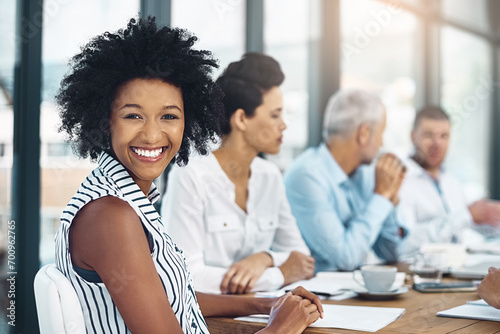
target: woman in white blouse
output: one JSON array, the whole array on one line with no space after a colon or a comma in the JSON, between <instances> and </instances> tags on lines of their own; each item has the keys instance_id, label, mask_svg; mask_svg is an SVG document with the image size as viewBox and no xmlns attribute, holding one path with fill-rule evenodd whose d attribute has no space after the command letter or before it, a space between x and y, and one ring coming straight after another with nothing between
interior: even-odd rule
<instances>
[{"instance_id":1,"label":"woman in white blouse","mask_svg":"<svg viewBox=\"0 0 500 334\"><path fill-rule=\"evenodd\" d=\"M285 126L282 116L282 94L279 86L285 79L279 65L273 58L258 53L247 53L240 61L232 63L216 81L225 93L224 104L226 116L221 147L207 157L192 158L186 167L176 167L172 169L162 207L162 211L168 232L175 237L175 241L183 250L191 271L197 290L208 292L237 293L277 289L296 281L312 277L314 273L314 261L300 234L286 198L282 176L277 166L257 156L261 152L268 154L278 154Z\"/></svg>"}]
</instances>

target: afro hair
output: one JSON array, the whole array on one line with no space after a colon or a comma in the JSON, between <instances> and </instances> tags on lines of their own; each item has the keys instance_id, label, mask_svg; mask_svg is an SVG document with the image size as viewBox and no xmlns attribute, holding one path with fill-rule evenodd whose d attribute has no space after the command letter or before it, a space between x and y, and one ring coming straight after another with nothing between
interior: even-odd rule
<instances>
[{"instance_id":1,"label":"afro hair","mask_svg":"<svg viewBox=\"0 0 500 334\"><path fill-rule=\"evenodd\" d=\"M185 128L181 146L173 161L180 165L187 164L192 146L199 153L208 154L208 141L216 142L220 133L221 124L224 120L223 94L211 77L213 69L218 67L217 62L209 51L192 49L197 38L186 31L178 28L158 27L153 16L146 19L130 19L126 29L121 29L114 33L107 32L94 38L87 44L81 48L81 52L70 60L71 71L62 80L61 87L56 99L60 107L60 115L62 122L60 130L68 133L76 154L83 158L89 157L93 160L97 159L101 152L110 150L111 145L110 140L109 123L111 108L118 88L132 79L158 79L180 88L183 97L185 117Z\"/></svg>"}]
</instances>

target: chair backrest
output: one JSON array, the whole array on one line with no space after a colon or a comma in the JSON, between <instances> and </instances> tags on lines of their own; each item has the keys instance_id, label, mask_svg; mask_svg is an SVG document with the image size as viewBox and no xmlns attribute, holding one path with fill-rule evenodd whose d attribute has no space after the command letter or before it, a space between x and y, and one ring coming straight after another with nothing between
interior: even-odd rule
<instances>
[{"instance_id":1,"label":"chair backrest","mask_svg":"<svg viewBox=\"0 0 500 334\"><path fill-rule=\"evenodd\" d=\"M85 334L86 332L82 309L77 294L69 280L58 270L55 264L48 264L40 269L36 275L34 281L34 288L40 331L41 334L53 334L72 333Z\"/></svg>"}]
</instances>

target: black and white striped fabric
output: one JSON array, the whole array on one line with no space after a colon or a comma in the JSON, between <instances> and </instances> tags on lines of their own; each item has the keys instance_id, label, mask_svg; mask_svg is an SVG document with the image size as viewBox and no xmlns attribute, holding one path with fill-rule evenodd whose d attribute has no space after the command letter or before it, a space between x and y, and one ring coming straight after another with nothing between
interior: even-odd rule
<instances>
[{"instance_id":1,"label":"black and white striped fabric","mask_svg":"<svg viewBox=\"0 0 500 334\"><path fill-rule=\"evenodd\" d=\"M182 251L177 247L165 231L159 215L152 204L159 198L159 193L153 183L147 199L122 165L107 153L102 153L98 160L99 166L86 179L82 184L63 212L60 226L56 235L56 264L59 270L70 280L76 291L83 309L86 325L87 333L130 333L126 326L107 289L103 283L95 283L87 281L74 271L69 250L69 229L75 215L82 207L91 201L106 196L114 196L124 200L136 211L145 229L149 233L153 240L152 258L167 295L168 299L184 333L209 333L197 302L191 280ZM121 284L125 288L127 273L117 273L117 288Z\"/></svg>"}]
</instances>

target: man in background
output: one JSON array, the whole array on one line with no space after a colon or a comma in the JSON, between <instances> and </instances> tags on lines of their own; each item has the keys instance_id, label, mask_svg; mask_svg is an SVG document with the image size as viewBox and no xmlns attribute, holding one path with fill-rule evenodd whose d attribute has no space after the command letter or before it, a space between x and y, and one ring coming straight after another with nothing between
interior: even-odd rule
<instances>
[{"instance_id":1,"label":"man in background","mask_svg":"<svg viewBox=\"0 0 500 334\"><path fill-rule=\"evenodd\" d=\"M400 252L404 258L411 259L417 254L421 245L427 243L461 243L464 228L473 226L474 224L485 224L496 225L500 224L500 202L483 199L468 205L461 186L458 180L444 170L442 165L446 155L449 143L451 127L449 117L444 110L435 106L429 106L422 109L417 113L411 134L411 138L416 152L405 162L408 168L407 175L399 193L401 200L403 213L410 232L406 240L402 243Z\"/></svg>"},{"instance_id":2,"label":"man in background","mask_svg":"<svg viewBox=\"0 0 500 334\"><path fill-rule=\"evenodd\" d=\"M337 270L353 270L364 263L371 249L384 261L397 261L397 248L404 234L403 225L395 208L399 202L398 191L405 174L404 167L396 155L386 154L379 158L376 166L370 165L374 160L382 144L382 136L386 123L386 114L385 109L379 98L369 93L359 90L347 90L338 92L331 97L325 111L323 126L323 136L324 142L317 147L309 149L299 156L285 173L285 183L287 196L301 232L316 261L316 271Z\"/></svg>"}]
</instances>

